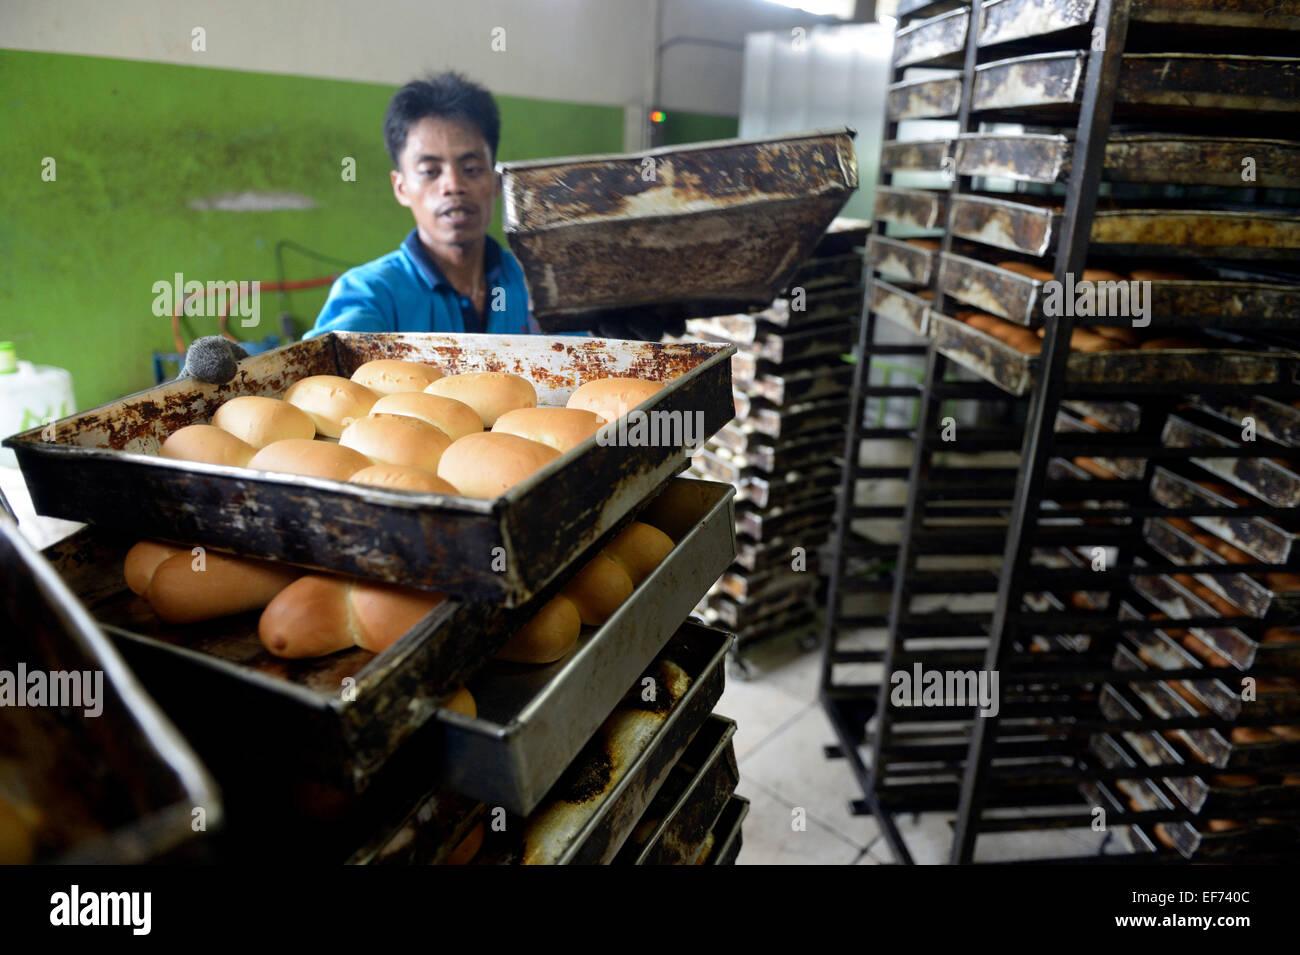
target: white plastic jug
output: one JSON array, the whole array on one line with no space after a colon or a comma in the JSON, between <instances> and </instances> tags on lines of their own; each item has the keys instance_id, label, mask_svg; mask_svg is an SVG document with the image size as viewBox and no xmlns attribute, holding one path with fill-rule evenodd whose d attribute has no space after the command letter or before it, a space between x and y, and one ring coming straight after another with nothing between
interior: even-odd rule
<instances>
[{"instance_id":1,"label":"white plastic jug","mask_svg":"<svg viewBox=\"0 0 1300 955\"><path fill-rule=\"evenodd\" d=\"M72 376L66 369L17 360L11 343L0 342L0 439L45 424L74 413L75 407ZM0 452L0 465L15 467L17 463L13 451L3 448Z\"/></svg>"}]
</instances>

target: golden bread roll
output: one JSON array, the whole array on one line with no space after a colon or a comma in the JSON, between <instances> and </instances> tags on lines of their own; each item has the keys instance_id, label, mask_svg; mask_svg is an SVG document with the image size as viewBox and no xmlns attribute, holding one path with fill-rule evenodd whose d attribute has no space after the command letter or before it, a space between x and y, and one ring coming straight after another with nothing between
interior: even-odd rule
<instances>
[{"instance_id":1,"label":"golden bread roll","mask_svg":"<svg viewBox=\"0 0 1300 955\"><path fill-rule=\"evenodd\" d=\"M1134 269L1129 272L1130 279L1136 281L1185 281L1192 280L1192 276L1183 272L1158 269Z\"/></svg>"},{"instance_id":2,"label":"golden bread roll","mask_svg":"<svg viewBox=\"0 0 1300 955\"><path fill-rule=\"evenodd\" d=\"M1128 280L1122 275L1111 270L1085 268L1082 277L1082 281L1097 282L1125 282Z\"/></svg>"},{"instance_id":3,"label":"golden bread roll","mask_svg":"<svg viewBox=\"0 0 1300 955\"><path fill-rule=\"evenodd\" d=\"M1140 344L1140 338L1132 328L1117 326L1095 326L1089 329L1098 335L1109 338L1131 348L1137 348Z\"/></svg>"},{"instance_id":4,"label":"golden bread roll","mask_svg":"<svg viewBox=\"0 0 1300 955\"><path fill-rule=\"evenodd\" d=\"M441 707L471 717L477 717L476 702L468 689L463 686L441 703Z\"/></svg>"},{"instance_id":5,"label":"golden bread roll","mask_svg":"<svg viewBox=\"0 0 1300 955\"><path fill-rule=\"evenodd\" d=\"M381 414L358 419L345 428L339 439L339 446L352 449L366 456L375 464L393 464L419 468L435 474L442 455L452 442L444 432L420 419L408 416Z\"/></svg>"},{"instance_id":6,"label":"golden bread roll","mask_svg":"<svg viewBox=\"0 0 1300 955\"><path fill-rule=\"evenodd\" d=\"M124 577L129 588L133 593L142 596L147 592L149 584L158 565L178 553L189 553L188 549L176 545L144 540L132 546L125 556L124 563Z\"/></svg>"},{"instance_id":7,"label":"golden bread roll","mask_svg":"<svg viewBox=\"0 0 1300 955\"><path fill-rule=\"evenodd\" d=\"M1050 281L1053 277L1051 272L1038 266L1020 262L1007 260L996 263L996 267L1032 278L1039 281Z\"/></svg>"},{"instance_id":8,"label":"golden bread roll","mask_svg":"<svg viewBox=\"0 0 1300 955\"><path fill-rule=\"evenodd\" d=\"M1026 329L1022 329L1014 333L1008 334L1002 339L1008 344L1025 354L1036 355L1041 354L1042 343L1034 333Z\"/></svg>"},{"instance_id":9,"label":"golden bread roll","mask_svg":"<svg viewBox=\"0 0 1300 955\"><path fill-rule=\"evenodd\" d=\"M191 623L263 608L282 590L302 575L303 571L287 565L228 556L208 551L201 559L186 550L163 561L155 569L145 595L158 617L167 623Z\"/></svg>"},{"instance_id":10,"label":"golden bread roll","mask_svg":"<svg viewBox=\"0 0 1300 955\"><path fill-rule=\"evenodd\" d=\"M402 465L378 464L358 471L348 478L348 483L361 484L389 489L454 495L459 493L452 485L428 471L419 468Z\"/></svg>"},{"instance_id":11,"label":"golden bread roll","mask_svg":"<svg viewBox=\"0 0 1300 955\"><path fill-rule=\"evenodd\" d=\"M479 432L455 440L442 455L437 472L438 476L458 489L462 495L477 498L496 498L560 456L553 448L515 435L492 432Z\"/></svg>"},{"instance_id":12,"label":"golden bread roll","mask_svg":"<svg viewBox=\"0 0 1300 955\"><path fill-rule=\"evenodd\" d=\"M422 391L418 392L403 392L381 397L372 407L370 413L374 415L384 414L403 415L419 419L440 429L453 441L468 434L481 432L484 428L477 412L464 402Z\"/></svg>"},{"instance_id":13,"label":"golden bread roll","mask_svg":"<svg viewBox=\"0 0 1300 955\"><path fill-rule=\"evenodd\" d=\"M1262 743L1275 741L1278 737L1266 728L1258 727L1234 727L1230 734L1230 739L1233 744L1252 743Z\"/></svg>"},{"instance_id":14,"label":"golden bread roll","mask_svg":"<svg viewBox=\"0 0 1300 955\"><path fill-rule=\"evenodd\" d=\"M1265 573L1264 578L1267 586L1274 591L1287 591L1300 590L1300 574L1277 572L1273 573ZM1249 562L1248 554L1247 559L1239 562Z\"/></svg>"},{"instance_id":15,"label":"golden bread roll","mask_svg":"<svg viewBox=\"0 0 1300 955\"><path fill-rule=\"evenodd\" d=\"M212 424L233 435L257 450L277 441L292 438L311 439L317 434L315 424L305 412L283 400L260 396L240 396L228 400L218 408L212 419Z\"/></svg>"},{"instance_id":16,"label":"golden bread roll","mask_svg":"<svg viewBox=\"0 0 1300 955\"><path fill-rule=\"evenodd\" d=\"M563 453L595 434L604 423L604 419L592 412L574 408L535 408L514 409L500 416L492 427L493 432L511 434L539 442Z\"/></svg>"},{"instance_id":17,"label":"golden bread roll","mask_svg":"<svg viewBox=\"0 0 1300 955\"><path fill-rule=\"evenodd\" d=\"M1227 788L1248 788L1260 785L1259 777L1249 774L1236 773L1232 774L1223 774L1212 777L1211 781L1212 785Z\"/></svg>"},{"instance_id":18,"label":"golden bread roll","mask_svg":"<svg viewBox=\"0 0 1300 955\"><path fill-rule=\"evenodd\" d=\"M1111 471L1100 464L1094 459L1090 457L1077 457L1073 459L1073 463L1093 476L1103 480L1116 480L1116 475Z\"/></svg>"},{"instance_id":19,"label":"golden bread roll","mask_svg":"<svg viewBox=\"0 0 1300 955\"><path fill-rule=\"evenodd\" d=\"M26 821L16 808L0 796L0 866L32 864L36 855L36 846L35 841Z\"/></svg>"},{"instance_id":20,"label":"golden bread roll","mask_svg":"<svg viewBox=\"0 0 1300 955\"><path fill-rule=\"evenodd\" d=\"M1084 328L1076 328L1071 333L1070 344L1071 350L1086 352L1102 352L1120 350L1124 347L1121 343Z\"/></svg>"},{"instance_id":21,"label":"golden bread roll","mask_svg":"<svg viewBox=\"0 0 1300 955\"><path fill-rule=\"evenodd\" d=\"M662 389L665 383L634 378L614 377L586 382L575 390L566 403L566 408L587 410L599 416L608 422L613 422Z\"/></svg>"},{"instance_id":22,"label":"golden bread roll","mask_svg":"<svg viewBox=\"0 0 1300 955\"><path fill-rule=\"evenodd\" d=\"M478 414L484 428L490 428L503 413L519 408L535 407L537 403L536 391L531 383L520 376L503 372L474 372L444 377L425 388L427 393L457 400L472 407Z\"/></svg>"},{"instance_id":23,"label":"golden bread roll","mask_svg":"<svg viewBox=\"0 0 1300 955\"><path fill-rule=\"evenodd\" d=\"M379 396L374 391L349 379L332 375L318 375L300 379L285 392L284 400L306 413L311 419L320 435L336 438L353 420L366 416Z\"/></svg>"},{"instance_id":24,"label":"golden bread roll","mask_svg":"<svg viewBox=\"0 0 1300 955\"><path fill-rule=\"evenodd\" d=\"M1289 741L1300 741L1300 726L1292 725L1276 725L1269 728L1278 738Z\"/></svg>"},{"instance_id":25,"label":"golden bread roll","mask_svg":"<svg viewBox=\"0 0 1300 955\"><path fill-rule=\"evenodd\" d=\"M632 522L603 548L603 552L626 570L634 586L639 586L668 555L675 545L671 538L658 528L639 522Z\"/></svg>"},{"instance_id":26,"label":"golden bread roll","mask_svg":"<svg viewBox=\"0 0 1300 955\"><path fill-rule=\"evenodd\" d=\"M168 436L161 446L160 455L165 458L239 467L246 466L257 450L228 432L211 425L198 424L184 427Z\"/></svg>"},{"instance_id":27,"label":"golden bread roll","mask_svg":"<svg viewBox=\"0 0 1300 955\"><path fill-rule=\"evenodd\" d=\"M631 579L623 567L602 552L590 562L562 589L562 593L577 609L582 623L589 626L601 626L631 594L634 588Z\"/></svg>"},{"instance_id":28,"label":"golden bread roll","mask_svg":"<svg viewBox=\"0 0 1300 955\"><path fill-rule=\"evenodd\" d=\"M373 462L364 455L353 449L322 441L299 439L288 439L272 443L256 453L248 463L247 467L274 472L309 476L340 481L345 481L358 471L371 466Z\"/></svg>"},{"instance_id":29,"label":"golden bread roll","mask_svg":"<svg viewBox=\"0 0 1300 955\"><path fill-rule=\"evenodd\" d=\"M582 623L577 607L567 598L561 595L547 602L534 617L519 630L496 655L497 659L511 662L535 664L549 663L568 655L579 637Z\"/></svg>"},{"instance_id":30,"label":"golden bread roll","mask_svg":"<svg viewBox=\"0 0 1300 955\"><path fill-rule=\"evenodd\" d=\"M993 316L981 313L974 313L968 315L965 321L970 326L982 331L993 334L995 329L999 329L1003 325L1008 324L1002 320Z\"/></svg>"},{"instance_id":31,"label":"golden bread roll","mask_svg":"<svg viewBox=\"0 0 1300 955\"><path fill-rule=\"evenodd\" d=\"M323 656L357 646L373 652L380 652L402 637L445 600L445 595L323 575L308 575L295 581L278 594L266 607L259 621L258 634L265 648L275 656L292 659Z\"/></svg>"},{"instance_id":32,"label":"golden bread roll","mask_svg":"<svg viewBox=\"0 0 1300 955\"><path fill-rule=\"evenodd\" d=\"M1210 819L1207 823L1207 827L1210 832L1221 832L1235 830L1243 827L1243 823L1234 820L1222 819Z\"/></svg>"},{"instance_id":33,"label":"golden bread roll","mask_svg":"<svg viewBox=\"0 0 1300 955\"><path fill-rule=\"evenodd\" d=\"M480 821L446 858L443 864L448 865L465 865L472 861L481 848L484 840L485 831L484 824Z\"/></svg>"},{"instance_id":34,"label":"golden bread roll","mask_svg":"<svg viewBox=\"0 0 1300 955\"><path fill-rule=\"evenodd\" d=\"M1144 350L1166 349L1173 350L1196 349L1202 347L1200 342L1190 338L1181 336L1168 336L1145 341L1139 347Z\"/></svg>"},{"instance_id":35,"label":"golden bread roll","mask_svg":"<svg viewBox=\"0 0 1300 955\"><path fill-rule=\"evenodd\" d=\"M904 240L909 244L930 251L937 251L941 248L941 244L938 240L921 238L912 238Z\"/></svg>"},{"instance_id":36,"label":"golden bread roll","mask_svg":"<svg viewBox=\"0 0 1300 955\"><path fill-rule=\"evenodd\" d=\"M442 372L434 366L423 363L396 359L378 359L364 363L352 373L351 380L381 395L412 392L420 393L429 385L443 377Z\"/></svg>"}]
</instances>

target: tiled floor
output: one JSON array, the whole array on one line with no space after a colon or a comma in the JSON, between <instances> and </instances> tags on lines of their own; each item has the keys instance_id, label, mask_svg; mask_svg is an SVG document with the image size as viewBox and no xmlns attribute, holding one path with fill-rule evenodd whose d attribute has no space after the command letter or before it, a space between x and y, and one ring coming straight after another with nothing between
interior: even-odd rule
<instances>
[{"instance_id":1,"label":"tiled floor","mask_svg":"<svg viewBox=\"0 0 1300 955\"><path fill-rule=\"evenodd\" d=\"M836 741L833 730L817 698L821 661L821 650L803 651L794 640L775 640L747 651L751 677L744 680L739 669L728 663L727 685L716 711L738 722L735 743L741 778L737 793L751 801L737 864L892 864L895 860L873 816L852 816L848 803L862 795L846 761L826 759L823 747ZM1103 841L1101 834L1072 832L1016 833L980 838L976 859L986 861L1089 855L1100 851ZM945 864L951 843L951 816L946 814L902 815L895 820L917 864ZM1113 839L1103 851L1114 850Z\"/></svg>"}]
</instances>

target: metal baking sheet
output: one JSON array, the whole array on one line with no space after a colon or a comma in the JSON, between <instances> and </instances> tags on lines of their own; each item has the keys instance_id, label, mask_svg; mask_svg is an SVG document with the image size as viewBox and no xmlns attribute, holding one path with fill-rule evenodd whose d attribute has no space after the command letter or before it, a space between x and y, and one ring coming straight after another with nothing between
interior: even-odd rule
<instances>
[{"instance_id":1,"label":"metal baking sheet","mask_svg":"<svg viewBox=\"0 0 1300 955\"><path fill-rule=\"evenodd\" d=\"M1214 116L1255 112L1264 114L1293 112L1300 95L1300 58L1193 53L1124 53L1115 98L1115 118L1119 120L1155 115ZM1079 50L1020 56L977 66L971 108L977 111L1019 111L1026 114L1070 115L1081 99L1087 52Z\"/></svg>"},{"instance_id":2,"label":"metal baking sheet","mask_svg":"<svg viewBox=\"0 0 1300 955\"><path fill-rule=\"evenodd\" d=\"M1282 519L1276 520L1260 517L1233 517L1230 512L1239 505L1228 497L1202 485L1196 480L1157 466L1151 483L1151 495L1156 502L1166 507L1177 508L1208 505L1225 509L1226 517L1202 516L1189 518L1196 524L1265 563L1284 564L1291 560L1293 554L1300 554L1300 523Z\"/></svg>"},{"instance_id":3,"label":"metal baking sheet","mask_svg":"<svg viewBox=\"0 0 1300 955\"><path fill-rule=\"evenodd\" d=\"M1100 422L1113 431L1124 433L1136 432L1140 424L1141 406L1133 402L1115 401L1093 401L1069 399L1062 401L1062 406L1080 417L1091 418Z\"/></svg>"},{"instance_id":4,"label":"metal baking sheet","mask_svg":"<svg viewBox=\"0 0 1300 955\"><path fill-rule=\"evenodd\" d=\"M1213 457L1193 458L1194 462L1211 473L1277 507L1295 507L1300 505L1300 474L1287 465L1269 457L1262 456L1265 452L1259 457L1222 458ZM1189 448L1211 447L1242 448L1242 443L1228 439L1208 428L1201 427L1173 413L1167 419L1161 436L1165 446ZM1235 427L1239 436L1241 426L1238 422Z\"/></svg>"},{"instance_id":5,"label":"metal baking sheet","mask_svg":"<svg viewBox=\"0 0 1300 955\"><path fill-rule=\"evenodd\" d=\"M795 308L791 298L785 297L776 299L769 308L757 314L759 318L779 327L793 329L842 318L856 319L860 313L863 297L863 288L861 284L861 259L855 256L856 266L844 262L845 274L853 268L857 270L848 281L831 286L824 286L806 292L802 309Z\"/></svg>"},{"instance_id":6,"label":"metal baking sheet","mask_svg":"<svg viewBox=\"0 0 1300 955\"><path fill-rule=\"evenodd\" d=\"M1272 614L1290 614L1300 612L1300 591L1278 591L1270 588L1262 581L1248 574L1224 575L1198 574L1196 579L1251 615L1264 618ZM1190 567L1203 566L1221 566L1226 562L1222 556L1190 535L1166 521L1158 518L1145 520L1143 529L1144 537L1155 550L1172 562Z\"/></svg>"},{"instance_id":7,"label":"metal baking sheet","mask_svg":"<svg viewBox=\"0 0 1300 955\"><path fill-rule=\"evenodd\" d=\"M820 325L806 330L758 331L753 340L744 344L733 362L733 373L739 381L752 380L754 375L747 366L738 372L737 361L770 362L774 365L782 365L826 355L839 356L851 348L855 330L851 323L845 321ZM702 337L710 337L725 329L701 322L692 332Z\"/></svg>"},{"instance_id":8,"label":"metal baking sheet","mask_svg":"<svg viewBox=\"0 0 1300 955\"><path fill-rule=\"evenodd\" d=\"M873 234L868 241L867 260L872 268L886 278L918 285L929 285L937 251L906 240L894 239L881 235Z\"/></svg>"},{"instance_id":9,"label":"metal baking sheet","mask_svg":"<svg viewBox=\"0 0 1300 955\"><path fill-rule=\"evenodd\" d=\"M665 344L568 337L330 333L243 360L235 380L219 387L184 378L59 421L49 425L6 439L17 455L37 513L88 522L144 536L206 546L417 587L494 598L512 607L528 601L568 562L686 464L683 447L601 447L594 436L494 500L392 491L307 477L165 459L156 455L163 439L179 427L206 420L227 398L247 394L278 396L295 380L318 373L348 375L364 362L381 356L426 361L448 372L511 371L534 382L540 404L562 406L578 382L622 374L669 381L643 405L646 410L700 414L705 435L714 433L734 415L728 361L734 347L701 343ZM504 547L506 570L488 557Z\"/></svg>"},{"instance_id":10,"label":"metal baking sheet","mask_svg":"<svg viewBox=\"0 0 1300 955\"><path fill-rule=\"evenodd\" d=\"M1041 281L978 259L948 253L941 254L938 267L940 289L957 300L1021 325L1033 325L1041 322Z\"/></svg>"},{"instance_id":11,"label":"metal baking sheet","mask_svg":"<svg viewBox=\"0 0 1300 955\"><path fill-rule=\"evenodd\" d=\"M1093 456L1094 460L1103 467L1108 469L1121 479L1130 480L1141 480L1145 475L1147 463L1146 458L1119 458L1103 456ZM1071 414L1067 411L1059 412L1055 424L1055 431L1059 434L1082 433L1093 434L1110 432L1111 429L1102 429Z\"/></svg>"},{"instance_id":12,"label":"metal baking sheet","mask_svg":"<svg viewBox=\"0 0 1300 955\"><path fill-rule=\"evenodd\" d=\"M750 386L751 396L762 398L778 407L786 407L792 404L825 399L844 395L851 386L854 368L851 364L844 363L830 368L819 368L779 374L763 374L754 379Z\"/></svg>"},{"instance_id":13,"label":"metal baking sheet","mask_svg":"<svg viewBox=\"0 0 1300 955\"><path fill-rule=\"evenodd\" d=\"M968 9L958 9L910 24L897 30L894 41L893 54L893 66L897 68L921 64L950 65L953 56L964 49L969 17Z\"/></svg>"},{"instance_id":14,"label":"metal baking sheet","mask_svg":"<svg viewBox=\"0 0 1300 955\"><path fill-rule=\"evenodd\" d=\"M1275 442L1300 449L1300 407L1263 396L1219 396L1196 394L1187 397L1193 406L1241 429L1248 418L1253 422L1258 434Z\"/></svg>"},{"instance_id":15,"label":"metal baking sheet","mask_svg":"<svg viewBox=\"0 0 1300 955\"><path fill-rule=\"evenodd\" d=\"M1254 352L1225 349L1135 349L1106 352L1071 352L1067 366L1067 379L1072 382L1095 383L1122 381L1137 383L1165 382L1188 385L1233 383L1248 384L1271 384L1292 381L1300 356L1279 352ZM950 358L1012 394L1024 395L1034 383L1042 357L1025 353L974 327L931 310L928 327L936 348Z\"/></svg>"},{"instance_id":16,"label":"metal baking sheet","mask_svg":"<svg viewBox=\"0 0 1300 955\"><path fill-rule=\"evenodd\" d=\"M712 482L680 482L692 492L677 498L679 515L692 526L676 547L601 628L586 628L574 652L554 663L542 666L491 662L468 683L479 710L476 718L443 709L435 715L442 728L441 774L447 785L459 792L524 816L532 811L619 700L623 690L662 648L713 582L731 565L736 553L733 506L734 488Z\"/></svg>"},{"instance_id":17,"label":"metal baking sheet","mask_svg":"<svg viewBox=\"0 0 1300 955\"><path fill-rule=\"evenodd\" d=\"M899 324L918 335L926 336L928 328L928 319L931 309L931 300L882 280L878 280L871 285L871 308L876 314Z\"/></svg>"},{"instance_id":18,"label":"metal baking sheet","mask_svg":"<svg viewBox=\"0 0 1300 955\"><path fill-rule=\"evenodd\" d=\"M784 297L788 297L796 289L803 289L807 295L826 293L860 284L863 265L863 255L857 251L804 260L799 266L784 292Z\"/></svg>"},{"instance_id":19,"label":"metal baking sheet","mask_svg":"<svg viewBox=\"0 0 1300 955\"><path fill-rule=\"evenodd\" d=\"M491 833L484 849L485 861L537 864L604 864L613 860L678 760L705 721L722 693L725 670L723 663L733 637L721 631L691 623L684 624L651 668L628 691L625 704L608 719L534 812L524 820L509 817L504 834ZM666 660L680 668L691 680L685 693L673 699L668 694ZM659 693L656 702L642 702L643 679L655 679Z\"/></svg>"},{"instance_id":20,"label":"metal baking sheet","mask_svg":"<svg viewBox=\"0 0 1300 955\"><path fill-rule=\"evenodd\" d=\"M28 828L33 862L69 864L129 864L182 859L204 835L195 829L196 809L203 809L204 832L216 832L223 824L224 809L216 784L184 738L150 697L77 598L7 516L0 514L0 614L5 637L0 642L0 668L18 676L24 696L35 688L31 675L45 673L50 691L75 687L66 677L82 677L76 698L59 698L60 705L0 705L0 797Z\"/></svg>"},{"instance_id":21,"label":"metal baking sheet","mask_svg":"<svg viewBox=\"0 0 1300 955\"><path fill-rule=\"evenodd\" d=\"M724 717L711 715L695 736L616 858L613 864L652 865L686 865L692 863L739 781L739 772L732 741L737 725Z\"/></svg>"},{"instance_id":22,"label":"metal baking sheet","mask_svg":"<svg viewBox=\"0 0 1300 955\"><path fill-rule=\"evenodd\" d=\"M738 419L744 429L775 439L790 438L825 429L836 423L843 424L847 419L848 402L833 400L793 406L782 411L768 408L757 408L749 415L743 416Z\"/></svg>"},{"instance_id":23,"label":"metal baking sheet","mask_svg":"<svg viewBox=\"0 0 1300 955\"><path fill-rule=\"evenodd\" d=\"M1273 30L1300 30L1300 13L1292 3L1279 3L1274 0L1134 0L1129 17L1139 22L1189 25L1226 28Z\"/></svg>"},{"instance_id":24,"label":"metal baking sheet","mask_svg":"<svg viewBox=\"0 0 1300 955\"><path fill-rule=\"evenodd\" d=\"M796 534L805 534L814 539L821 539L830 534L836 510L836 495L829 494L781 511L761 510L742 505L737 514L737 533L753 540L768 540L778 537L789 537Z\"/></svg>"},{"instance_id":25,"label":"metal baking sheet","mask_svg":"<svg viewBox=\"0 0 1300 955\"><path fill-rule=\"evenodd\" d=\"M789 613L796 609L811 610L816 584L815 578L809 587L806 583L799 588L756 598L744 602L721 594L711 595L705 608L705 616L710 622L734 630L747 630L778 615Z\"/></svg>"},{"instance_id":26,"label":"metal baking sheet","mask_svg":"<svg viewBox=\"0 0 1300 955\"><path fill-rule=\"evenodd\" d=\"M785 286L859 184L852 129L845 127L793 135L670 146L639 153L501 163L504 229L525 273L534 314L545 331L589 328L594 313L679 307L693 316L734 310L737 304L766 304Z\"/></svg>"},{"instance_id":27,"label":"metal baking sheet","mask_svg":"<svg viewBox=\"0 0 1300 955\"><path fill-rule=\"evenodd\" d=\"M890 141L883 144L881 154L881 170L885 172L908 171L923 171L942 172L952 140L946 139L936 140L918 140Z\"/></svg>"},{"instance_id":28,"label":"metal baking sheet","mask_svg":"<svg viewBox=\"0 0 1300 955\"><path fill-rule=\"evenodd\" d=\"M950 76L908 80L892 84L887 88L886 115L888 120L928 119L952 117L958 115L963 81L959 72Z\"/></svg>"},{"instance_id":29,"label":"metal baking sheet","mask_svg":"<svg viewBox=\"0 0 1300 955\"><path fill-rule=\"evenodd\" d=\"M804 592L817 587L817 576L815 568L810 572L790 569L790 562L786 561L780 564L755 571L732 570L722 575L714 586L713 592L723 594L741 604L793 592Z\"/></svg>"},{"instance_id":30,"label":"metal baking sheet","mask_svg":"<svg viewBox=\"0 0 1300 955\"><path fill-rule=\"evenodd\" d=\"M874 204L874 218L923 230L932 230L944 227L947 191L916 189L910 189L881 185L876 188Z\"/></svg>"},{"instance_id":31,"label":"metal baking sheet","mask_svg":"<svg viewBox=\"0 0 1300 955\"><path fill-rule=\"evenodd\" d=\"M757 474L743 476L740 485L740 497L745 502L761 508L788 507L828 493L837 493L842 479L842 470L835 463L819 467L814 467L778 477Z\"/></svg>"},{"instance_id":32,"label":"metal baking sheet","mask_svg":"<svg viewBox=\"0 0 1300 955\"><path fill-rule=\"evenodd\" d=\"M720 865L734 865L742 846L742 826L750 805L747 799L733 795L724 808L711 834L713 838L701 857L697 859L697 864Z\"/></svg>"},{"instance_id":33,"label":"metal baking sheet","mask_svg":"<svg viewBox=\"0 0 1300 955\"><path fill-rule=\"evenodd\" d=\"M983 47L1050 34L1091 23L1096 0L1080 0L1066 4L1042 0L992 0L982 6L978 45ZM927 63L954 65L957 57L965 48L970 13L968 8L951 11L901 28L895 36L894 65L898 67Z\"/></svg>"}]
</instances>

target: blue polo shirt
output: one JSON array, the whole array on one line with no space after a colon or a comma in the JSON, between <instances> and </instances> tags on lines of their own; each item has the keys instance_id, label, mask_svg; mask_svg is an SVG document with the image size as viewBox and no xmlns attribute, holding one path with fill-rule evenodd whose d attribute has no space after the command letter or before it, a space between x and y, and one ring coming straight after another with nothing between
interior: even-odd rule
<instances>
[{"instance_id":1,"label":"blue polo shirt","mask_svg":"<svg viewBox=\"0 0 1300 955\"><path fill-rule=\"evenodd\" d=\"M303 337L308 338L330 331L387 332L483 332L495 334L526 334L540 331L531 316L524 276L517 260L490 237L485 237L484 270L488 290L484 316L480 316L469 298L458 293L441 272L419 240L417 230L413 229L397 250L371 262L350 269L336 280L313 328Z\"/></svg>"}]
</instances>

